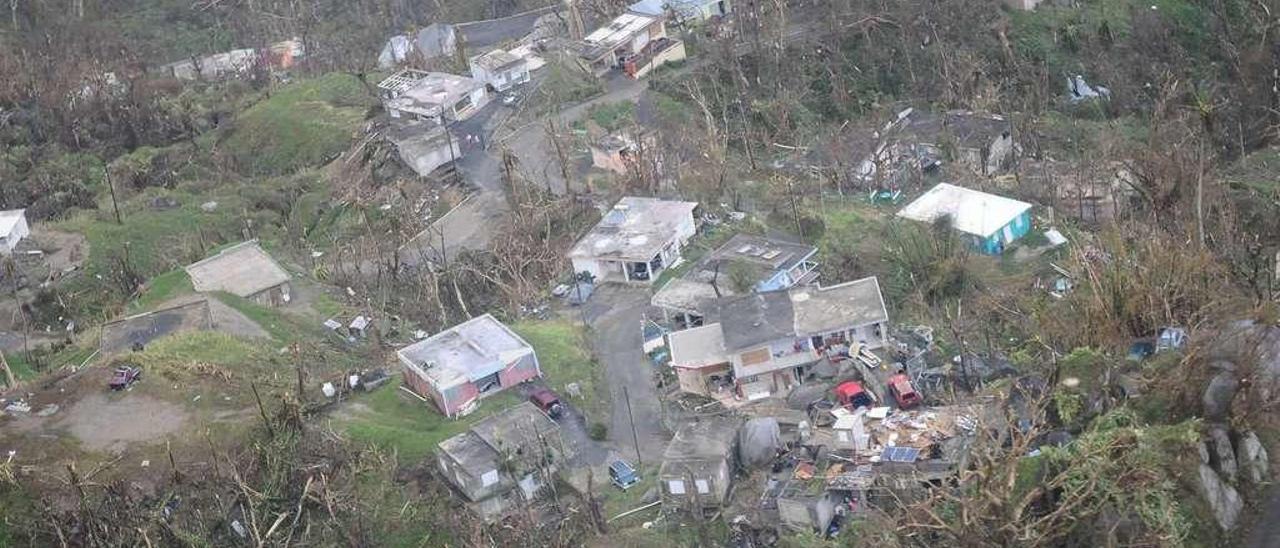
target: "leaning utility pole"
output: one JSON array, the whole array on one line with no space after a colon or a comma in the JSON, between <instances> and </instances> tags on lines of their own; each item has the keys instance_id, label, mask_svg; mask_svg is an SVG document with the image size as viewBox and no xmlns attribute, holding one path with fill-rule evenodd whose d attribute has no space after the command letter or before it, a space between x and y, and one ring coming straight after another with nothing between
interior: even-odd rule
<instances>
[{"instance_id":1,"label":"leaning utility pole","mask_svg":"<svg viewBox=\"0 0 1280 548\"><path fill-rule=\"evenodd\" d=\"M104 175L109 188L111 198L115 217L117 224L123 224L118 206L116 194L114 187L114 183L108 169L104 168Z\"/></svg>"},{"instance_id":2,"label":"leaning utility pole","mask_svg":"<svg viewBox=\"0 0 1280 548\"><path fill-rule=\"evenodd\" d=\"M624 397L628 413L629 421L633 437L633 442L635 446L637 463L637 468L643 467L643 464L638 439L638 435L636 429L629 396L629 391L627 386L623 386Z\"/></svg>"}]
</instances>

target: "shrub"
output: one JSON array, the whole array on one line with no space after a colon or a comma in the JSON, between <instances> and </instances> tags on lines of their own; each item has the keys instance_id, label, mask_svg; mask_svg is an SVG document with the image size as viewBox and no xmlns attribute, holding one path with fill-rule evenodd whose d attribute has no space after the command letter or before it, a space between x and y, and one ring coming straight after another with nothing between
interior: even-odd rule
<instances>
[{"instance_id":1,"label":"shrub","mask_svg":"<svg viewBox=\"0 0 1280 548\"><path fill-rule=\"evenodd\" d=\"M590 424L588 431L589 438L595 441L602 441L607 438L608 430L607 426L599 422L594 422Z\"/></svg>"}]
</instances>

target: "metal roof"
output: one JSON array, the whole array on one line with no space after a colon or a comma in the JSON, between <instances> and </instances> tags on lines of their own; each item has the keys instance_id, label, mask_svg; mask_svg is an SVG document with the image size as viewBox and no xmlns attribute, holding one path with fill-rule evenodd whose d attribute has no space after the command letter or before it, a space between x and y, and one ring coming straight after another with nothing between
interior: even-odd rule
<instances>
[{"instance_id":1,"label":"metal roof","mask_svg":"<svg viewBox=\"0 0 1280 548\"><path fill-rule=\"evenodd\" d=\"M1028 203L946 183L940 183L896 213L900 217L927 223L931 223L942 217L949 217L953 227L962 232L986 238L999 231L1020 215L1031 209L1032 205Z\"/></svg>"}]
</instances>

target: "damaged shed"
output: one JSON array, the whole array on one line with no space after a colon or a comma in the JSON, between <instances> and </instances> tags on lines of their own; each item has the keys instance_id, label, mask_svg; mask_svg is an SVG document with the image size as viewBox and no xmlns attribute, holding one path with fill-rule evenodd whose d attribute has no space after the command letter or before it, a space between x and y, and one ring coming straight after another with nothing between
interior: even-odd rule
<instances>
[{"instance_id":1,"label":"damaged shed","mask_svg":"<svg viewBox=\"0 0 1280 548\"><path fill-rule=\"evenodd\" d=\"M664 459L659 471L659 481L663 504L693 510L697 508L703 509L718 508L728 501L735 467L734 460L737 431L742 421L731 417L715 417L682 426L664 451Z\"/></svg>"}]
</instances>

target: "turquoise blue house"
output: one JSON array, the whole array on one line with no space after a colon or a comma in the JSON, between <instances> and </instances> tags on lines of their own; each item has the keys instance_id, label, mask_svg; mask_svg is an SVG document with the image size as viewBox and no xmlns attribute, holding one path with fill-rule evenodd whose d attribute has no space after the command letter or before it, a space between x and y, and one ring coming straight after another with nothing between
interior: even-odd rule
<instances>
[{"instance_id":1,"label":"turquoise blue house","mask_svg":"<svg viewBox=\"0 0 1280 548\"><path fill-rule=\"evenodd\" d=\"M927 223L932 223L944 216L949 218L953 228L966 235L976 249L984 253L994 255L1002 253L1007 246L1028 233L1032 224L1030 216L1032 204L942 182L897 212L899 217Z\"/></svg>"}]
</instances>

